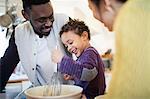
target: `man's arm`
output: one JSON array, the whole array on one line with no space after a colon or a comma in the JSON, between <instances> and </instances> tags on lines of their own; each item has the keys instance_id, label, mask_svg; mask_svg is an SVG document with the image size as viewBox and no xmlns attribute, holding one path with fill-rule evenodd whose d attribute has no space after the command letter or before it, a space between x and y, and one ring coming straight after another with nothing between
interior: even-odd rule
<instances>
[{"instance_id":1,"label":"man's arm","mask_svg":"<svg viewBox=\"0 0 150 99\"><path fill-rule=\"evenodd\" d=\"M9 45L5 52L4 56L0 59L0 92L4 89L6 85L9 78L13 72L19 61L19 58L16 45L15 43L14 32L13 33L9 41Z\"/></svg>"}]
</instances>

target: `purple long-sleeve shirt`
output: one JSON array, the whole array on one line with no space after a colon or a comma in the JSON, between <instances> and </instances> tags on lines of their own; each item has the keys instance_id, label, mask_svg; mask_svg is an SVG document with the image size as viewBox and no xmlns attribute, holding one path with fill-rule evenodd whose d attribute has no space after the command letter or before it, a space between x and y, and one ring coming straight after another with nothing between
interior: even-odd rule
<instances>
[{"instance_id":1,"label":"purple long-sleeve shirt","mask_svg":"<svg viewBox=\"0 0 150 99\"><path fill-rule=\"evenodd\" d=\"M104 70L104 66L99 54L96 50L95 48L91 47L88 48L84 50L84 51L76 61L75 61L71 58L67 56L64 56L60 64L59 72L60 70L60 72L68 74L74 77L75 77L75 84L80 86L84 88L83 93L88 97L94 97L98 95L103 95L105 91L106 86L105 81ZM83 74L84 71L85 70L89 70L87 71L91 72L91 76L92 74L96 74L93 79L85 81L83 79L83 75L86 77L87 76L89 75L87 75ZM94 71L94 68L96 68L96 71ZM97 74L95 73L93 72L97 72ZM87 72L86 74L88 74ZM89 76L90 77L90 74Z\"/></svg>"}]
</instances>

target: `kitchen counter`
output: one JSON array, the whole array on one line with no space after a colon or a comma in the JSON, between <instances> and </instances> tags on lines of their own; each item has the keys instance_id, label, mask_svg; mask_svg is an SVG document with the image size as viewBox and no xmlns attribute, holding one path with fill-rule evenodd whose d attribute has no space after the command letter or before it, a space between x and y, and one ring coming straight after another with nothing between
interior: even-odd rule
<instances>
[{"instance_id":1,"label":"kitchen counter","mask_svg":"<svg viewBox=\"0 0 150 99\"><path fill-rule=\"evenodd\" d=\"M5 92L4 93L0 93L0 99L13 99L23 90L29 87L31 84L29 81L21 81L23 82L12 83L8 83L6 86ZM21 94L21 98L18 99L27 99L24 97L24 93L22 96Z\"/></svg>"},{"instance_id":2,"label":"kitchen counter","mask_svg":"<svg viewBox=\"0 0 150 99\"><path fill-rule=\"evenodd\" d=\"M29 87L31 84L29 81L21 81L23 82L12 83L8 83L6 86L6 88L5 93L0 93L0 99L13 99L23 90ZM106 88L106 94L107 92L107 88L108 90L109 83L111 79L111 73L108 69L106 72L105 70L106 83L107 87ZM20 96L22 97L18 99L26 99L24 95L24 94Z\"/></svg>"}]
</instances>

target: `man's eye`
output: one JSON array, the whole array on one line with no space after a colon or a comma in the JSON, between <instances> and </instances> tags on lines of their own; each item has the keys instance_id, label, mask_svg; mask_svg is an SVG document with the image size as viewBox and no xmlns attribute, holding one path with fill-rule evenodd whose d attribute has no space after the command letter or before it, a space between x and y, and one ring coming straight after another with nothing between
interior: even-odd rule
<instances>
[{"instance_id":1,"label":"man's eye","mask_svg":"<svg viewBox=\"0 0 150 99\"><path fill-rule=\"evenodd\" d=\"M45 22L45 18L41 18L39 19L34 20L41 23Z\"/></svg>"},{"instance_id":2,"label":"man's eye","mask_svg":"<svg viewBox=\"0 0 150 99\"><path fill-rule=\"evenodd\" d=\"M50 16L49 19L50 21L54 21L54 17L52 16Z\"/></svg>"},{"instance_id":3,"label":"man's eye","mask_svg":"<svg viewBox=\"0 0 150 99\"><path fill-rule=\"evenodd\" d=\"M40 20L37 21L41 23L45 22L45 20L44 19L40 19Z\"/></svg>"}]
</instances>

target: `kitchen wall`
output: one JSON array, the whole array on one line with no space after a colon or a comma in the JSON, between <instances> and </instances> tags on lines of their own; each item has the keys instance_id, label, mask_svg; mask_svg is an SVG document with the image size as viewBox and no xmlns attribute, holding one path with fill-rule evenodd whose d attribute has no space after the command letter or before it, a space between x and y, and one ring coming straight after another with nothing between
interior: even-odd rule
<instances>
[{"instance_id":1,"label":"kitchen wall","mask_svg":"<svg viewBox=\"0 0 150 99\"><path fill-rule=\"evenodd\" d=\"M105 28L103 24L98 21L94 18L93 17L92 13L88 7L88 5L87 0L51 0L54 8L54 11L58 13L64 13L66 14L72 18L78 18L84 21L89 27L91 31L92 39L91 41L92 45L96 47L100 54L102 54L110 48L114 50L112 51L115 52L114 45L114 33L110 33L107 28ZM6 30L5 28L3 32L1 26L0 28L0 57L4 55L3 54L5 50L8 45L8 39L5 38L5 34ZM13 5L17 5L17 13L19 17L23 18L20 12L22 8L22 5L21 0L8 0L9 4L8 4L9 6ZM5 13L5 0L0 0L0 15Z\"/></svg>"},{"instance_id":2,"label":"kitchen wall","mask_svg":"<svg viewBox=\"0 0 150 99\"><path fill-rule=\"evenodd\" d=\"M3 13L5 13L5 0L0 0L0 15Z\"/></svg>"}]
</instances>

